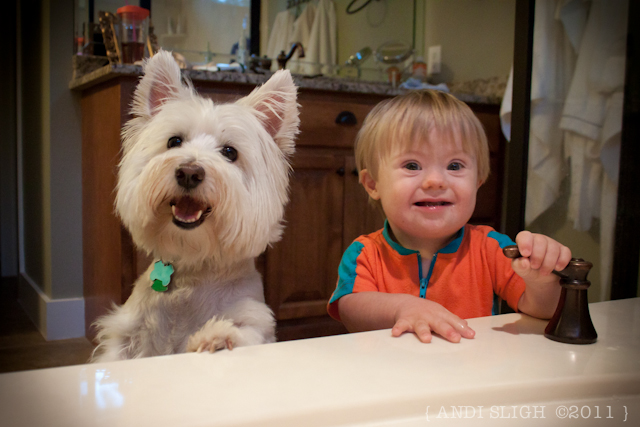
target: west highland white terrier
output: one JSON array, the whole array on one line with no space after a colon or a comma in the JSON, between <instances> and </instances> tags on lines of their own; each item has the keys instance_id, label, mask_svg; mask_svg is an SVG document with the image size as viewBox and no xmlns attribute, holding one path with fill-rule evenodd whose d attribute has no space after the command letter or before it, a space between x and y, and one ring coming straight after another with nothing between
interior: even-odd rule
<instances>
[{"instance_id":1,"label":"west highland white terrier","mask_svg":"<svg viewBox=\"0 0 640 427\"><path fill-rule=\"evenodd\" d=\"M212 351L275 341L275 319L265 302L261 277L255 268L254 259L281 236L284 207L287 202L290 170L289 160L294 151L294 139L299 127L297 89L288 71L278 71L265 83L235 103L217 104L196 94L190 83L182 84L180 70L169 52L161 51L145 63L143 77L136 89L132 109L133 118L123 128L123 156L119 166L116 202L116 211L138 247L152 255L155 261L135 283L131 296L123 305L96 321L98 343L93 361L108 361L195 351Z\"/></svg>"}]
</instances>

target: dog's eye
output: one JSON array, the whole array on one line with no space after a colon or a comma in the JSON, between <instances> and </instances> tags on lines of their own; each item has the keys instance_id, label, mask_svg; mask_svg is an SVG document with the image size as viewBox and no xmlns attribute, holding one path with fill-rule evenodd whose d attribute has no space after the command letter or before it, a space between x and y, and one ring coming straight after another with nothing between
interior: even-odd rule
<instances>
[{"instance_id":1,"label":"dog's eye","mask_svg":"<svg viewBox=\"0 0 640 427\"><path fill-rule=\"evenodd\" d=\"M172 136L168 141L167 146L169 149L181 146L182 142L183 142L181 137L176 136Z\"/></svg>"},{"instance_id":2,"label":"dog's eye","mask_svg":"<svg viewBox=\"0 0 640 427\"><path fill-rule=\"evenodd\" d=\"M221 150L222 155L228 158L230 162L234 162L237 160L238 154L236 149L230 146L224 146Z\"/></svg>"}]
</instances>

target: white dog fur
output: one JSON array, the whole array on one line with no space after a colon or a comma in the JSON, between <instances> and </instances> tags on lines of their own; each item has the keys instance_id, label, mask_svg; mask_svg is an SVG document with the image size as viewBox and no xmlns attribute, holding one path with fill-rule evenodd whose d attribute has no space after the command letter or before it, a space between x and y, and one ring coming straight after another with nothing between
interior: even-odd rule
<instances>
[{"instance_id":1,"label":"white dog fur","mask_svg":"<svg viewBox=\"0 0 640 427\"><path fill-rule=\"evenodd\" d=\"M175 270L165 293L152 289L150 277L154 264L136 281L131 295L125 304L96 322L98 347L94 353L93 361L109 361L193 351L215 350L275 341L275 319L265 303L261 278L255 268L254 259L281 236L284 207L288 200L289 165L299 124L296 88L288 71L278 71L264 84L245 97L232 104L216 104L209 99L198 96L191 85L182 83L180 70L169 52L161 51L144 64L145 74L135 91L132 112L134 117L123 128L123 155L119 168L116 202L116 210L137 246L165 264L170 263ZM201 171L192 175L191 185L180 185L177 172L183 169Z\"/></svg>"}]
</instances>

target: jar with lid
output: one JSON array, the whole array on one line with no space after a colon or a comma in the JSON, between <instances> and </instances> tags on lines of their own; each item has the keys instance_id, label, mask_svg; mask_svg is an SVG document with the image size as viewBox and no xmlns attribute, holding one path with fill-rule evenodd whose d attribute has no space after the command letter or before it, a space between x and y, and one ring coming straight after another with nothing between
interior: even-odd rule
<instances>
[{"instance_id":1,"label":"jar with lid","mask_svg":"<svg viewBox=\"0 0 640 427\"><path fill-rule=\"evenodd\" d=\"M130 5L117 8L117 13L120 19L119 43L121 52L122 63L131 64L144 59L144 51L148 33L149 17L149 10L138 6Z\"/></svg>"}]
</instances>

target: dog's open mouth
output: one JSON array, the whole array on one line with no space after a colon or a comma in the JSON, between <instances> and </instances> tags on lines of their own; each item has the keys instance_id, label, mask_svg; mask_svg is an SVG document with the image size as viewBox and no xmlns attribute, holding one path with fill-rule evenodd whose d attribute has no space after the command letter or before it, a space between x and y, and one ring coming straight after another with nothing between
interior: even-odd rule
<instances>
[{"instance_id":1,"label":"dog's open mouth","mask_svg":"<svg viewBox=\"0 0 640 427\"><path fill-rule=\"evenodd\" d=\"M189 196L184 196L178 199L175 199L170 202L173 216L173 223L179 227L186 229L192 229L201 225L211 211L211 208L202 202L195 199Z\"/></svg>"}]
</instances>

